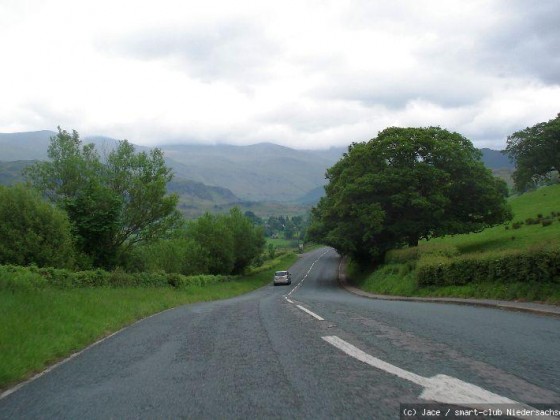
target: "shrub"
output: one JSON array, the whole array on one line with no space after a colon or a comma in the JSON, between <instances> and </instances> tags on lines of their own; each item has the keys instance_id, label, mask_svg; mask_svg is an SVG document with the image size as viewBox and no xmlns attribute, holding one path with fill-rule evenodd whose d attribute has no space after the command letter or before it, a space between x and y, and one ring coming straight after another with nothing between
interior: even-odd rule
<instances>
[{"instance_id":1,"label":"shrub","mask_svg":"<svg viewBox=\"0 0 560 420\"><path fill-rule=\"evenodd\" d=\"M36 192L21 185L10 187L0 186L0 264L12 264L24 266L34 264L40 266L71 267L74 262L74 246L71 231L71 226L66 214L43 200Z\"/></svg>"},{"instance_id":2,"label":"shrub","mask_svg":"<svg viewBox=\"0 0 560 420\"><path fill-rule=\"evenodd\" d=\"M416 278L418 285L462 285L475 282L560 282L560 249L556 247L542 247L522 251L514 250L497 253L489 253L478 256L465 256L451 259L443 257L430 257L421 259L417 265Z\"/></svg>"},{"instance_id":3,"label":"shrub","mask_svg":"<svg viewBox=\"0 0 560 420\"><path fill-rule=\"evenodd\" d=\"M543 227L550 226L553 222L553 220L551 219L543 219L541 222L541 223Z\"/></svg>"},{"instance_id":4,"label":"shrub","mask_svg":"<svg viewBox=\"0 0 560 420\"><path fill-rule=\"evenodd\" d=\"M192 239L176 239L162 240L134 248L126 260L126 269L130 272L146 272L155 273L159 272L174 273L186 275L201 274L208 273L209 256L206 250Z\"/></svg>"},{"instance_id":5,"label":"shrub","mask_svg":"<svg viewBox=\"0 0 560 420\"><path fill-rule=\"evenodd\" d=\"M7 291L14 292L17 290L25 290L38 289L47 286L47 282L37 271L33 271L29 268L10 265L3 266L0 266L0 291Z\"/></svg>"}]
</instances>

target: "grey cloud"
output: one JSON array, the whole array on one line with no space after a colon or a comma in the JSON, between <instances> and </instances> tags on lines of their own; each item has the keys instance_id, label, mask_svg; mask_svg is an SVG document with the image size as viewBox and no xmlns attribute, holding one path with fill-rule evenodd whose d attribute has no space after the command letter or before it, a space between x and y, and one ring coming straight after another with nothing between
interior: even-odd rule
<instances>
[{"instance_id":1,"label":"grey cloud","mask_svg":"<svg viewBox=\"0 0 560 420\"><path fill-rule=\"evenodd\" d=\"M229 21L188 27L164 28L156 28L140 33L133 33L123 39L111 41L112 46L108 46L108 42L103 43L104 49L112 50L116 53L132 56L143 60L160 59L175 59L193 77L207 81L221 79L249 81L266 79L270 62L278 51L277 46L266 37L264 29L253 21Z\"/></svg>"},{"instance_id":2,"label":"grey cloud","mask_svg":"<svg viewBox=\"0 0 560 420\"><path fill-rule=\"evenodd\" d=\"M488 83L482 76L479 80L474 80L457 72L434 69L426 69L418 68L418 70L404 74L381 78L376 76L364 74L358 77L354 74L342 75L333 78L330 85L314 90L313 95L325 98L357 101L366 106L381 105L391 109L399 109L404 107L412 100L422 100L446 107L461 107L471 105L481 100L488 92Z\"/></svg>"},{"instance_id":3,"label":"grey cloud","mask_svg":"<svg viewBox=\"0 0 560 420\"><path fill-rule=\"evenodd\" d=\"M540 0L529 4L522 0L514 0L507 2L503 2L503 6L509 9L509 13L504 13L507 17L499 26L488 29L478 40L481 48L477 58L479 67L489 66L504 77L518 76L533 77L546 84L560 84L560 2L553 0Z\"/></svg>"}]
</instances>

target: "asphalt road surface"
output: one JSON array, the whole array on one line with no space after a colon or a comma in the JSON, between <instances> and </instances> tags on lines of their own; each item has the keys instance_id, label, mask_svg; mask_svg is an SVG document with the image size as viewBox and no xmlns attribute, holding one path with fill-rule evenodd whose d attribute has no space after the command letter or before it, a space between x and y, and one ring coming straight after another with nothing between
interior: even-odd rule
<instances>
[{"instance_id":1,"label":"asphalt road surface","mask_svg":"<svg viewBox=\"0 0 560 420\"><path fill-rule=\"evenodd\" d=\"M560 319L487 308L443 304L373 300L351 294L338 287L337 278L340 259L333 249L322 248L302 256L291 269L292 286L267 286L249 294L229 300L183 306L141 321L113 336L0 400L0 419L179 418L299 418L325 419L338 418L399 419L402 403L417 404L435 402L475 407L484 403L513 403L520 407L533 407L539 403L560 405Z\"/></svg>"}]
</instances>

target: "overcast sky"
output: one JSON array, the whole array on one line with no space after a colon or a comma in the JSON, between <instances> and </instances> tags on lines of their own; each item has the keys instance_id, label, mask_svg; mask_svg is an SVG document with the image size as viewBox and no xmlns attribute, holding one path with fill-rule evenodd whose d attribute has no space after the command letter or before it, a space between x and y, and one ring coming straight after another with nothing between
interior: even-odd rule
<instances>
[{"instance_id":1,"label":"overcast sky","mask_svg":"<svg viewBox=\"0 0 560 420\"><path fill-rule=\"evenodd\" d=\"M105 135L145 145L173 143L216 143L247 144L271 142L297 148L341 146L375 137L380 130L390 126L439 126L465 135L478 147L504 148L508 134L554 117L560 112L560 0L385 0L308 1L146 0L0 0L0 132L73 129L84 135Z\"/></svg>"}]
</instances>

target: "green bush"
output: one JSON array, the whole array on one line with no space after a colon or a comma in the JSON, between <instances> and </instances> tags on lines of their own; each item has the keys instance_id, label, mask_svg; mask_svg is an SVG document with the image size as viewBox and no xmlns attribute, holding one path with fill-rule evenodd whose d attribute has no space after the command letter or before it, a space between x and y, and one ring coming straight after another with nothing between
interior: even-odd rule
<instances>
[{"instance_id":1,"label":"green bush","mask_svg":"<svg viewBox=\"0 0 560 420\"><path fill-rule=\"evenodd\" d=\"M497 253L491 253L450 258L435 256L421 259L417 266L416 279L419 286L434 285L462 285L479 282L501 282L505 283L518 282L533 282L544 283L549 282L560 283L560 248L551 246L531 249L524 251L514 250Z\"/></svg>"},{"instance_id":2,"label":"green bush","mask_svg":"<svg viewBox=\"0 0 560 420\"><path fill-rule=\"evenodd\" d=\"M48 286L61 289L96 287L169 287L180 288L188 286L203 286L228 281L230 277L219 275L196 275L186 276L181 274L160 272L156 273L128 273L120 269L109 272L100 269L96 270L73 272L67 269L39 268L35 266L25 267L7 265L0 267L0 290L10 291L40 289Z\"/></svg>"},{"instance_id":3,"label":"green bush","mask_svg":"<svg viewBox=\"0 0 560 420\"><path fill-rule=\"evenodd\" d=\"M177 238L175 239L161 240L156 242L135 247L127 257L125 263L127 271L132 272L147 272L154 273L158 272L175 273L186 275L190 275L208 272L208 253L198 244L193 239L185 238Z\"/></svg>"},{"instance_id":4,"label":"green bush","mask_svg":"<svg viewBox=\"0 0 560 420\"><path fill-rule=\"evenodd\" d=\"M0 266L0 291L9 291L37 289L47 286L48 284L44 277L40 275L37 271L32 271L31 269L24 267L9 265Z\"/></svg>"},{"instance_id":5,"label":"green bush","mask_svg":"<svg viewBox=\"0 0 560 420\"><path fill-rule=\"evenodd\" d=\"M71 231L71 226L66 214L45 201L34 191L20 185L11 187L0 186L0 264L30 265L64 267L71 267L74 263L74 246Z\"/></svg>"}]
</instances>

